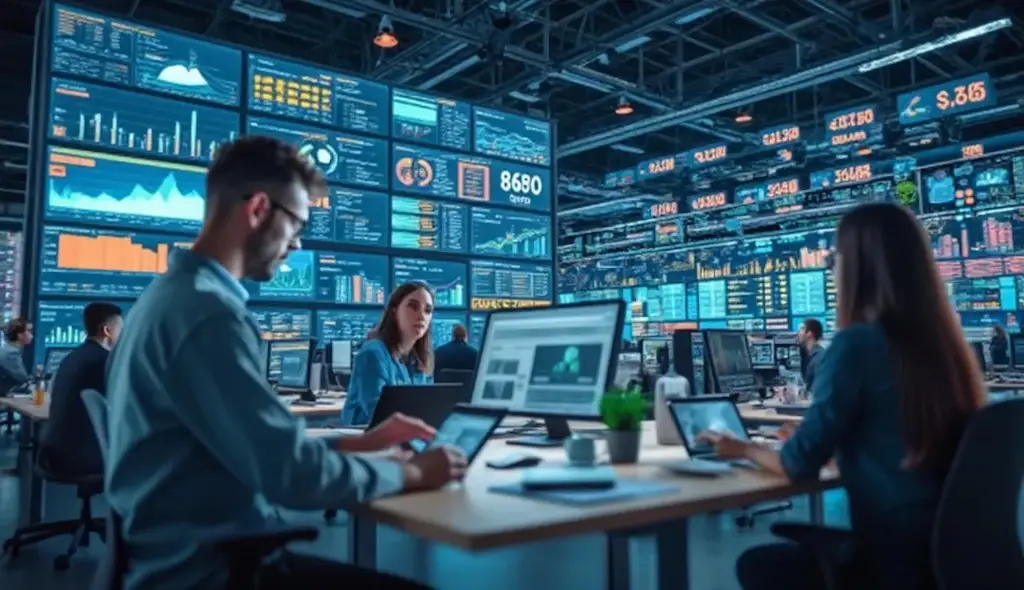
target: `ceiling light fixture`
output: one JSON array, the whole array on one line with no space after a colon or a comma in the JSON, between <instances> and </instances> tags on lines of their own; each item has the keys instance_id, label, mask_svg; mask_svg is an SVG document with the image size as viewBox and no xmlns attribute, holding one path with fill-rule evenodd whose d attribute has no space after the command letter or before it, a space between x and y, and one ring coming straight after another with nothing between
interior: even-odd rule
<instances>
[{"instance_id":1,"label":"ceiling light fixture","mask_svg":"<svg viewBox=\"0 0 1024 590\"><path fill-rule=\"evenodd\" d=\"M618 103L614 110L615 114L620 116L624 116L632 114L634 110L633 106L625 96L620 98Z\"/></svg>"},{"instance_id":2,"label":"ceiling light fixture","mask_svg":"<svg viewBox=\"0 0 1024 590\"><path fill-rule=\"evenodd\" d=\"M747 124L753 121L753 117L748 113L744 112L740 112L735 116L734 121L738 124Z\"/></svg>"},{"instance_id":3,"label":"ceiling light fixture","mask_svg":"<svg viewBox=\"0 0 1024 590\"><path fill-rule=\"evenodd\" d=\"M381 18L377 34L373 41L375 45L383 49L392 49L398 45L399 41L394 32L394 28L390 16L386 15Z\"/></svg>"}]
</instances>

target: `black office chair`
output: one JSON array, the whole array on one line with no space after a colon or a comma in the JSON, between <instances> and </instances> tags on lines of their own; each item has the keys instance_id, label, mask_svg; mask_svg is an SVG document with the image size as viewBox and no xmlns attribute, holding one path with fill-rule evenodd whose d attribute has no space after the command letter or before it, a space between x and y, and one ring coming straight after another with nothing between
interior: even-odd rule
<instances>
[{"instance_id":1,"label":"black office chair","mask_svg":"<svg viewBox=\"0 0 1024 590\"><path fill-rule=\"evenodd\" d=\"M1024 399L1007 401L985 407L973 417L963 437L947 477L936 517L932 540L932 565L940 590L1007 590L1024 588L1024 547L1018 531L1024 497L1024 444ZM837 546L853 541L852 531L794 523L778 523L770 529L775 535L788 539L814 551L825 576L828 590L838 587L828 557Z\"/></svg>"},{"instance_id":2,"label":"black office chair","mask_svg":"<svg viewBox=\"0 0 1024 590\"><path fill-rule=\"evenodd\" d=\"M315 527L301 526L277 526L251 531L238 531L207 539L202 541L225 556L229 565L228 590L248 590L256 587L255 575L266 557L294 541L312 541L318 538L319 532ZM107 552L92 582L92 590L123 590L125 576L130 568L127 548L121 535L122 517L111 509L107 524ZM96 390L84 390L81 395L98 439L101 452L106 462L108 454L108 435L109 431L106 399Z\"/></svg>"},{"instance_id":3,"label":"black office chair","mask_svg":"<svg viewBox=\"0 0 1024 590\"><path fill-rule=\"evenodd\" d=\"M39 455L35 468L36 475L49 482L76 486L81 505L78 518L51 522L45 522L20 528L3 544L3 553L15 559L23 548L58 536L71 535L72 539L65 553L56 557L53 564L54 570L63 571L69 569L71 558L78 550L89 546L90 537L93 533L104 540L106 531L104 518L93 518L91 502L93 497L101 493L103 489L102 474L71 476L52 469L44 452Z\"/></svg>"}]
</instances>

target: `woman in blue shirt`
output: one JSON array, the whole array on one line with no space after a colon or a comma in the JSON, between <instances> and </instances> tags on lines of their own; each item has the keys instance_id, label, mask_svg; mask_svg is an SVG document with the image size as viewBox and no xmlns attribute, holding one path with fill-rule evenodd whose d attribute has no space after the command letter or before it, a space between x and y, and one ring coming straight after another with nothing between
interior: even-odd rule
<instances>
[{"instance_id":1,"label":"woman in blue shirt","mask_svg":"<svg viewBox=\"0 0 1024 590\"><path fill-rule=\"evenodd\" d=\"M839 224L829 265L837 283L838 330L819 365L813 389L813 402L804 420L780 451L712 434L702 435L715 443L720 456L747 458L794 481L816 480L822 467L835 456L849 500L852 529L846 541L834 547L835 570L840 588L917 590L934 587L929 552L932 525L945 478L969 418L984 403L982 378L939 277L927 235L908 209L892 204L869 204L848 213ZM736 567L743 590L824 588L826 583L813 554L803 545L785 543L751 549L741 556Z\"/></svg>"},{"instance_id":2,"label":"woman in blue shirt","mask_svg":"<svg viewBox=\"0 0 1024 590\"><path fill-rule=\"evenodd\" d=\"M413 280L402 285L391 294L386 308L376 328L355 356L349 388L341 415L341 424L348 426L369 424L384 387L390 385L414 385L430 383L433 364L430 325L434 309L434 295L428 284Z\"/></svg>"}]
</instances>

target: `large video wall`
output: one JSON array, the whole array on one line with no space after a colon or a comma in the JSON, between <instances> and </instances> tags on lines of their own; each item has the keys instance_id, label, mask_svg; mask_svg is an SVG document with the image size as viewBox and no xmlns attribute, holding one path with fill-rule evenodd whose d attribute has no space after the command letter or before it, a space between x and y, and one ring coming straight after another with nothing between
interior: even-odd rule
<instances>
[{"instance_id":1,"label":"large video wall","mask_svg":"<svg viewBox=\"0 0 1024 590\"><path fill-rule=\"evenodd\" d=\"M745 329L755 331L788 331L797 329L804 318L818 318L830 332L835 328L835 285L825 267L825 256L833 246L834 220L810 223L818 228L688 245L683 247L592 258L561 264L559 271L559 301L564 302L621 298L630 303L626 339L667 335L678 329ZM848 203L897 200L914 209L931 237L933 250L951 302L966 329L982 329L998 324L1020 333L1024 299L1024 154L1017 148L987 155L980 153L904 170L899 177L873 178L867 182L844 182L842 187L819 186L805 194L802 203Z\"/></svg>"},{"instance_id":2,"label":"large video wall","mask_svg":"<svg viewBox=\"0 0 1024 590\"><path fill-rule=\"evenodd\" d=\"M43 170L34 192L40 201L28 223L42 224L30 264L35 266L34 305L38 360L47 346L69 346L82 341L81 311L89 300L111 300L127 307L166 266L171 251L189 246L204 217L204 172L219 145L243 134L266 135L292 142L321 169L329 183L329 193L314 203L303 249L290 255L272 281L249 285L252 310L267 338L308 338L361 341L377 321L390 291L405 280L426 280L437 290L434 344L448 340L453 323L464 323L478 337L487 310L551 304L553 293L553 133L551 123L396 87L268 55L253 53L69 7L52 7L48 65L36 120L47 127Z\"/></svg>"}]
</instances>

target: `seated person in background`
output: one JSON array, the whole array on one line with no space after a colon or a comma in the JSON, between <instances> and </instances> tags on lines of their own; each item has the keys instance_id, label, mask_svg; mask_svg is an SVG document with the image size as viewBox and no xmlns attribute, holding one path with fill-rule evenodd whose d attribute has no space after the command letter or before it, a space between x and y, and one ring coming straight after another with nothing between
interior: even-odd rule
<instances>
[{"instance_id":1,"label":"seated person in background","mask_svg":"<svg viewBox=\"0 0 1024 590\"><path fill-rule=\"evenodd\" d=\"M437 348L434 352L434 375L438 374L442 370L446 369L463 370L476 370L478 351L468 343L468 332L462 324L456 324L452 330L452 341Z\"/></svg>"},{"instance_id":2,"label":"seated person in background","mask_svg":"<svg viewBox=\"0 0 1024 590\"><path fill-rule=\"evenodd\" d=\"M20 318L11 321L4 329L4 341L0 346L0 396L8 394L14 388L26 384L31 378L25 366L24 357L24 349L33 342L32 325L25 320Z\"/></svg>"},{"instance_id":3,"label":"seated person in background","mask_svg":"<svg viewBox=\"0 0 1024 590\"><path fill-rule=\"evenodd\" d=\"M466 458L446 445L408 459L366 457L354 453L382 450L418 437L433 438L433 431L423 423L398 415L366 434L331 440L307 437L304 421L295 417L268 384L262 370L260 329L246 308L247 291L240 280L269 281L289 252L300 247L300 237L309 219L310 193L318 197L327 191L317 170L294 148L276 139L249 135L222 146L207 173L205 221L192 249L173 251L168 271L154 280L137 301L108 363L109 455L106 467L106 496L111 509L123 518L122 531L128 560L125 590L163 590L224 588L229 568L222 554L202 542L214 535L251 531L279 522L275 506L305 510L335 509L404 491L438 488L464 475ZM285 551L264 564L252 582L262 590L344 586L348 588L421 588L418 584L350 565Z\"/></svg>"},{"instance_id":4,"label":"seated person in background","mask_svg":"<svg viewBox=\"0 0 1024 590\"><path fill-rule=\"evenodd\" d=\"M341 424L348 426L369 424L384 387L394 385L417 385L429 383L433 367L433 355L431 351L430 326L434 309L434 296L428 284L413 280L400 286L392 293L377 327L355 355L349 387L341 414Z\"/></svg>"},{"instance_id":5,"label":"seated person in background","mask_svg":"<svg viewBox=\"0 0 1024 590\"><path fill-rule=\"evenodd\" d=\"M993 365L1010 366L1009 349L1009 338L1005 329L999 325L992 325L992 334L989 345L991 359Z\"/></svg>"},{"instance_id":6,"label":"seated person in background","mask_svg":"<svg viewBox=\"0 0 1024 590\"><path fill-rule=\"evenodd\" d=\"M801 375L807 392L811 392L824 349L820 344L823 334L823 328L820 320L809 318L803 321L797 335L797 341L804 353L801 369Z\"/></svg>"},{"instance_id":7,"label":"seated person in background","mask_svg":"<svg viewBox=\"0 0 1024 590\"><path fill-rule=\"evenodd\" d=\"M982 379L942 285L925 231L909 211L894 204L871 204L852 211L841 220L836 235L837 252L830 258L838 289L838 331L821 362L813 391L813 402L804 419L779 452L719 435L705 434L721 456L749 459L796 482L817 479L821 468L834 456L850 502L851 542L834 557L841 589L912 590L934 587L930 553L932 527L944 481L967 423L984 401ZM743 590L823 588L825 583L811 550L799 544L778 544L751 549L741 556L736 569Z\"/></svg>"},{"instance_id":8,"label":"seated person in background","mask_svg":"<svg viewBox=\"0 0 1024 590\"><path fill-rule=\"evenodd\" d=\"M117 306L109 303L95 302L87 305L83 314L84 326L88 337L86 341L67 355L62 361L50 387L50 419L45 425L41 440L40 457L49 468L59 473L71 475L91 475L103 473L103 462L92 425L86 411L80 392L91 388L105 395L105 371L108 358L120 334L122 326L122 310Z\"/></svg>"}]
</instances>

